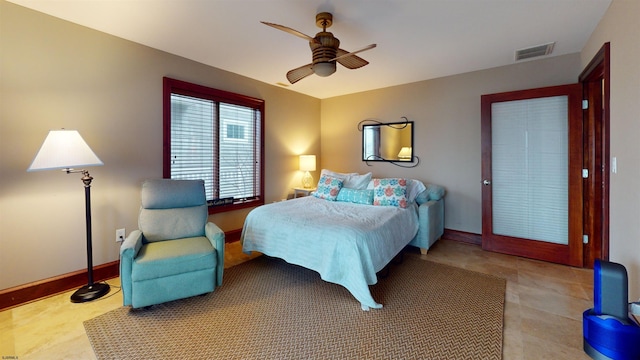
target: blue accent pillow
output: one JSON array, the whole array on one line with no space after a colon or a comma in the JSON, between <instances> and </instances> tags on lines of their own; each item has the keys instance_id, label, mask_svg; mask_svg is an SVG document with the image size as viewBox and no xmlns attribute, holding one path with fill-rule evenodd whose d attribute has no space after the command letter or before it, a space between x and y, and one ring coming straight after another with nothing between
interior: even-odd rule
<instances>
[{"instance_id":1,"label":"blue accent pillow","mask_svg":"<svg viewBox=\"0 0 640 360\"><path fill-rule=\"evenodd\" d=\"M348 188L342 188L339 192L336 201L345 202L349 202L359 204L373 205L373 190L360 190Z\"/></svg>"},{"instance_id":2,"label":"blue accent pillow","mask_svg":"<svg viewBox=\"0 0 640 360\"><path fill-rule=\"evenodd\" d=\"M340 179L334 178L326 175L322 175L318 183L317 190L313 194L314 197L331 201L335 201L343 185L343 181Z\"/></svg>"}]
</instances>

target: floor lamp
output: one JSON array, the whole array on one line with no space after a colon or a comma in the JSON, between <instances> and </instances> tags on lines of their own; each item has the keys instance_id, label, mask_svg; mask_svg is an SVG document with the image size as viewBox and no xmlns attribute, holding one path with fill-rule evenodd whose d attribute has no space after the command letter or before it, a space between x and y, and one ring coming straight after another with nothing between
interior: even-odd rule
<instances>
[{"instance_id":1,"label":"floor lamp","mask_svg":"<svg viewBox=\"0 0 640 360\"><path fill-rule=\"evenodd\" d=\"M74 169L74 167L100 166L104 163L99 159L83 139L77 130L50 130L27 172L33 171L61 169L68 174L81 172L85 190L85 209L86 235L88 284L75 291L71 297L71 302L78 303L90 301L101 297L109 292L109 285L102 283L94 283L93 278L91 224L90 187L93 179L87 170Z\"/></svg>"}]
</instances>

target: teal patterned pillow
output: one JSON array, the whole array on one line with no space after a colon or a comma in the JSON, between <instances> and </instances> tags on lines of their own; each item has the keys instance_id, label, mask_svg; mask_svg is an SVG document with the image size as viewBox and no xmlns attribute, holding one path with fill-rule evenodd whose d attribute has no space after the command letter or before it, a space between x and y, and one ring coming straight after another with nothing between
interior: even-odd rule
<instances>
[{"instance_id":1,"label":"teal patterned pillow","mask_svg":"<svg viewBox=\"0 0 640 360\"><path fill-rule=\"evenodd\" d=\"M373 205L373 190L360 190L349 188L342 188L339 192L336 201L356 203L356 204L360 204Z\"/></svg>"},{"instance_id":2,"label":"teal patterned pillow","mask_svg":"<svg viewBox=\"0 0 640 360\"><path fill-rule=\"evenodd\" d=\"M382 206L394 206L402 208L406 208L408 206L406 185L407 183L406 179L400 178L391 178L387 179L373 179L374 187L374 196L373 205Z\"/></svg>"},{"instance_id":3,"label":"teal patterned pillow","mask_svg":"<svg viewBox=\"0 0 640 360\"><path fill-rule=\"evenodd\" d=\"M335 201L343 185L343 181L342 180L325 175L322 175L318 183L317 190L313 194L315 197L332 201Z\"/></svg>"}]
</instances>

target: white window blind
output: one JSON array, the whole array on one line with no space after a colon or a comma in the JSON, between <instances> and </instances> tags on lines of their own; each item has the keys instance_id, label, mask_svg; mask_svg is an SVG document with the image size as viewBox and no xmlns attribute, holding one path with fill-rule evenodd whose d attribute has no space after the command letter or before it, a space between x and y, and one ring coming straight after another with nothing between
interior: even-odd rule
<instances>
[{"instance_id":1,"label":"white window blind","mask_svg":"<svg viewBox=\"0 0 640 360\"><path fill-rule=\"evenodd\" d=\"M543 241L568 245L568 98L564 96L552 97L504 102L492 104L492 191L493 233L502 235Z\"/></svg>"},{"instance_id":2,"label":"white window blind","mask_svg":"<svg viewBox=\"0 0 640 360\"><path fill-rule=\"evenodd\" d=\"M235 202L260 197L261 153L260 134L261 114L258 109L195 97L171 93L171 168L170 173L172 179L204 179L207 199L211 201L216 199L233 198Z\"/></svg>"},{"instance_id":3,"label":"white window blind","mask_svg":"<svg viewBox=\"0 0 640 360\"><path fill-rule=\"evenodd\" d=\"M259 188L260 180L259 153L256 148L259 137L259 133L255 124L259 118L259 112L249 107L227 104L220 104L221 134L219 157L220 175L220 198L232 197L237 198L251 198L255 196Z\"/></svg>"},{"instance_id":4,"label":"white window blind","mask_svg":"<svg viewBox=\"0 0 640 360\"><path fill-rule=\"evenodd\" d=\"M188 179L192 180L203 179L205 183L206 195L208 200L216 197L216 184L218 180L214 162L217 142L217 123L216 119L217 113L216 105L214 101L175 94L171 94L171 179Z\"/></svg>"}]
</instances>

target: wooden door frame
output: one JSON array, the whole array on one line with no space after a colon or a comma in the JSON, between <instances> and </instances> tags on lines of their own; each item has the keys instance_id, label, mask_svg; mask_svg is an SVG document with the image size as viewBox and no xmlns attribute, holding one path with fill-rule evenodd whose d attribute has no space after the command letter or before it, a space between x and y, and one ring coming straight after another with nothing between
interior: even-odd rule
<instances>
[{"instance_id":1,"label":"wooden door frame","mask_svg":"<svg viewBox=\"0 0 640 360\"><path fill-rule=\"evenodd\" d=\"M588 108L583 110L584 136L583 140L584 156L584 167L590 171L590 178L584 179L583 190L584 203L583 216L583 233L589 236L589 242L584 245L584 267L592 267L595 259L609 260L609 204L610 176L611 172L610 157L610 43L606 42L579 76L579 81L583 86L583 99L588 100L589 104Z\"/></svg>"}]
</instances>

